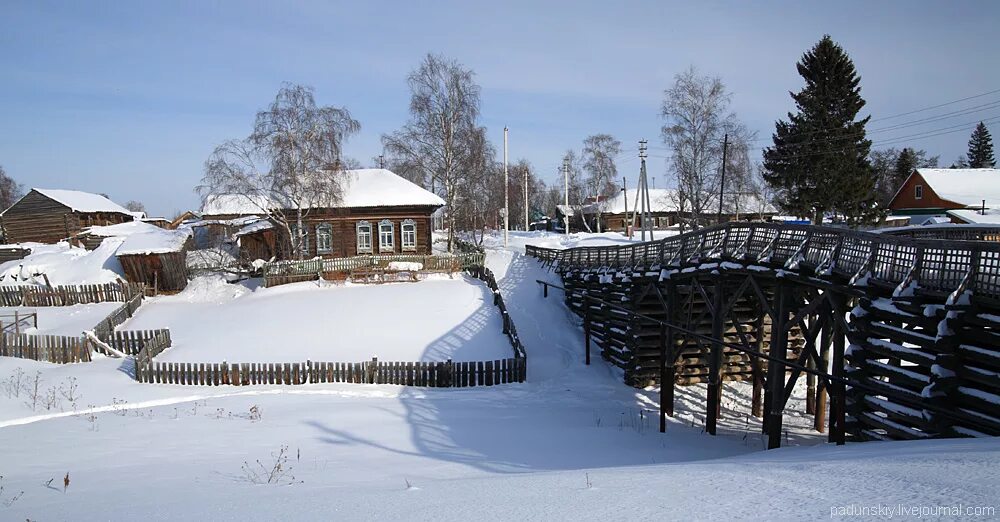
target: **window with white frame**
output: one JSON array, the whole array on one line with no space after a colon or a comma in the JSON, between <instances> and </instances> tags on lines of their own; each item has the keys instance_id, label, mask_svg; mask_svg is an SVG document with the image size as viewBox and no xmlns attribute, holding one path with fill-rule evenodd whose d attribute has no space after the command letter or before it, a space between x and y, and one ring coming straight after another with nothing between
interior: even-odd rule
<instances>
[{"instance_id":1,"label":"window with white frame","mask_svg":"<svg viewBox=\"0 0 1000 522\"><path fill-rule=\"evenodd\" d=\"M332 225L328 223L324 223L316 226L316 242L317 254L329 254L333 252L332 237Z\"/></svg>"},{"instance_id":2,"label":"window with white frame","mask_svg":"<svg viewBox=\"0 0 1000 522\"><path fill-rule=\"evenodd\" d=\"M367 221L359 221L356 226L357 248L357 253L372 253L372 225Z\"/></svg>"},{"instance_id":3,"label":"window with white frame","mask_svg":"<svg viewBox=\"0 0 1000 522\"><path fill-rule=\"evenodd\" d=\"M290 226L292 238L293 249L297 255L300 254L307 257L310 253L310 245L309 241L308 228L300 229L295 223Z\"/></svg>"},{"instance_id":4,"label":"window with white frame","mask_svg":"<svg viewBox=\"0 0 1000 522\"><path fill-rule=\"evenodd\" d=\"M401 249L404 251L416 251L416 222L411 219L405 219L401 225Z\"/></svg>"},{"instance_id":5,"label":"window with white frame","mask_svg":"<svg viewBox=\"0 0 1000 522\"><path fill-rule=\"evenodd\" d=\"M915 199L922 199L923 193L923 186L921 185L915 185L914 189L915 193Z\"/></svg>"},{"instance_id":6,"label":"window with white frame","mask_svg":"<svg viewBox=\"0 0 1000 522\"><path fill-rule=\"evenodd\" d=\"M379 222L379 251L392 251L394 247L394 226L392 222L387 219L385 219Z\"/></svg>"}]
</instances>

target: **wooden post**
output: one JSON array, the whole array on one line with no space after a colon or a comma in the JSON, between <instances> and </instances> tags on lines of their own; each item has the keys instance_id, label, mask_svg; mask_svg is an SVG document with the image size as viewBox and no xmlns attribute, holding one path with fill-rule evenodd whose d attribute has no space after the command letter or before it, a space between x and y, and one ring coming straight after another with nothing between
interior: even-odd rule
<instances>
[{"instance_id":1,"label":"wooden post","mask_svg":"<svg viewBox=\"0 0 1000 522\"><path fill-rule=\"evenodd\" d=\"M843 296L834 293L830 295L833 302L831 317L833 321L833 350L831 375L842 378L845 376L844 367L845 341L846 332L843 327L844 317L846 313L845 300ZM841 445L845 444L846 436L846 386L841 382L833 382L830 391L831 406L830 419L829 441Z\"/></svg>"},{"instance_id":2,"label":"wooden post","mask_svg":"<svg viewBox=\"0 0 1000 522\"><path fill-rule=\"evenodd\" d=\"M829 362L831 338L831 321L836 321L833 317L834 312L832 309L826 319L821 331L819 352L820 364L820 370L824 373L829 373ZM827 408L827 397L828 391L826 379L820 379L818 385L815 406L814 429L822 434L825 430L825 420Z\"/></svg>"},{"instance_id":3,"label":"wooden post","mask_svg":"<svg viewBox=\"0 0 1000 522\"><path fill-rule=\"evenodd\" d=\"M584 293L583 297L584 315L585 352L585 365L591 365L591 335L589 294Z\"/></svg>"},{"instance_id":4,"label":"wooden post","mask_svg":"<svg viewBox=\"0 0 1000 522\"><path fill-rule=\"evenodd\" d=\"M774 308L776 317L771 330L770 353L772 358L769 362L767 381L767 416L764 421L766 425L768 438L768 449L780 448L782 432L782 418L784 406L784 388L786 367L783 361L787 358L788 310L788 291L786 283L778 278L775 294L776 302Z\"/></svg>"},{"instance_id":5,"label":"wooden post","mask_svg":"<svg viewBox=\"0 0 1000 522\"><path fill-rule=\"evenodd\" d=\"M548 297L548 285L544 283L542 284L543 288L543 297L546 298Z\"/></svg>"},{"instance_id":6,"label":"wooden post","mask_svg":"<svg viewBox=\"0 0 1000 522\"><path fill-rule=\"evenodd\" d=\"M715 278L715 288L712 304L712 338L710 358L710 365L707 393L706 431L711 435L716 435L718 419L721 407L722 381L722 362L723 348L722 344L723 326L723 277L719 274Z\"/></svg>"}]
</instances>

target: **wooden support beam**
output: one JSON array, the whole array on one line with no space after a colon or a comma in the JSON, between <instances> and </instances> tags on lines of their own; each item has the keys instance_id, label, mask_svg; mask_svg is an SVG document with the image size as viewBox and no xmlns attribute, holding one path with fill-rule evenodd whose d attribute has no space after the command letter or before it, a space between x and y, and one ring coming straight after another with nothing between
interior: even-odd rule
<instances>
[{"instance_id":1,"label":"wooden support beam","mask_svg":"<svg viewBox=\"0 0 1000 522\"><path fill-rule=\"evenodd\" d=\"M707 391L706 431L711 435L716 435L718 420L721 409L722 377L722 357L723 351L722 340L724 316L723 311L723 278L721 274L713 278L715 282L714 295L711 301L712 305L712 338L710 360L709 380Z\"/></svg>"},{"instance_id":2,"label":"wooden support beam","mask_svg":"<svg viewBox=\"0 0 1000 522\"><path fill-rule=\"evenodd\" d=\"M770 348L770 354L773 358L769 361L768 380L768 415L766 419L768 440L768 449L780 448L782 432L782 420L784 405L783 397L784 379L786 368L782 361L787 358L788 310L789 291L786 284L779 279L776 286L775 297L775 319L771 329Z\"/></svg>"}]
</instances>

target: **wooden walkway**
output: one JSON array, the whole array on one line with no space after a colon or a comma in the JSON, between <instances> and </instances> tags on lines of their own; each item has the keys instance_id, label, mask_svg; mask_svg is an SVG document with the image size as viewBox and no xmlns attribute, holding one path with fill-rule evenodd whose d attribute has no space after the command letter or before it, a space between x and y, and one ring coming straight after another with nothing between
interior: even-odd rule
<instances>
[{"instance_id":1,"label":"wooden walkway","mask_svg":"<svg viewBox=\"0 0 1000 522\"><path fill-rule=\"evenodd\" d=\"M649 243L561 250L527 247L526 252L561 273L568 306L583 317L587 339L597 345L605 359L624 368L627 383L638 386L671 381L673 386L661 386L662 415L672 415L674 386L706 382L706 429L714 435L721 405L723 380L743 380L753 384L752 411L763 417L770 448L780 445L783 410L800 376L807 381L807 412L814 415L817 430L830 430L830 441L1000 435L1000 242L1000 229L985 227L937 227L880 234L827 227L763 224L725 224Z\"/></svg>"}]
</instances>

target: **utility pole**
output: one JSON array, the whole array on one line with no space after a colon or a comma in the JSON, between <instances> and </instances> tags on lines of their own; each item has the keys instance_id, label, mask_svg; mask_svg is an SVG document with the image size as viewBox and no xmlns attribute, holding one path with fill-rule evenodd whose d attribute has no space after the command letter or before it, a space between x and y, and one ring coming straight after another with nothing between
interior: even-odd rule
<instances>
[{"instance_id":1,"label":"utility pole","mask_svg":"<svg viewBox=\"0 0 1000 522\"><path fill-rule=\"evenodd\" d=\"M638 196L640 200L639 205L641 209L640 214L641 240L645 242L647 229L649 225L650 214L648 188L648 183L646 171L646 151L647 141L643 139L639 141L639 157L641 161L641 166L639 184L639 192ZM652 241L652 231L650 227L649 234Z\"/></svg>"},{"instance_id":2,"label":"utility pole","mask_svg":"<svg viewBox=\"0 0 1000 522\"><path fill-rule=\"evenodd\" d=\"M569 160L565 158L563 163L564 183L564 211L567 212L569 211L568 182L569 168ZM564 214L565 228L564 234L569 234L569 227L570 221L568 213Z\"/></svg>"},{"instance_id":3,"label":"utility pole","mask_svg":"<svg viewBox=\"0 0 1000 522\"><path fill-rule=\"evenodd\" d=\"M632 237L632 230L631 223L628 219L628 210L627 187L627 180L623 175L623 181L622 190L624 197L624 215L623 222L625 226L625 233L630 240Z\"/></svg>"},{"instance_id":4,"label":"utility pole","mask_svg":"<svg viewBox=\"0 0 1000 522\"><path fill-rule=\"evenodd\" d=\"M384 154L380 154L378 157L378 164L380 169L384 169L385 167L385 158Z\"/></svg>"},{"instance_id":5,"label":"utility pole","mask_svg":"<svg viewBox=\"0 0 1000 522\"><path fill-rule=\"evenodd\" d=\"M524 204L525 226L525 232L529 231L529 211L528 180L528 176L529 172L526 167L524 170Z\"/></svg>"},{"instance_id":6,"label":"utility pole","mask_svg":"<svg viewBox=\"0 0 1000 522\"><path fill-rule=\"evenodd\" d=\"M503 159L504 181L504 246L508 247L509 221L509 194L508 171L508 129L505 125L504 132L504 155Z\"/></svg>"},{"instance_id":7,"label":"utility pole","mask_svg":"<svg viewBox=\"0 0 1000 522\"><path fill-rule=\"evenodd\" d=\"M722 167L720 183L719 202L719 208L717 216L717 224L722 224L723 201L725 178L726 174L728 141L728 132L724 136Z\"/></svg>"}]
</instances>

